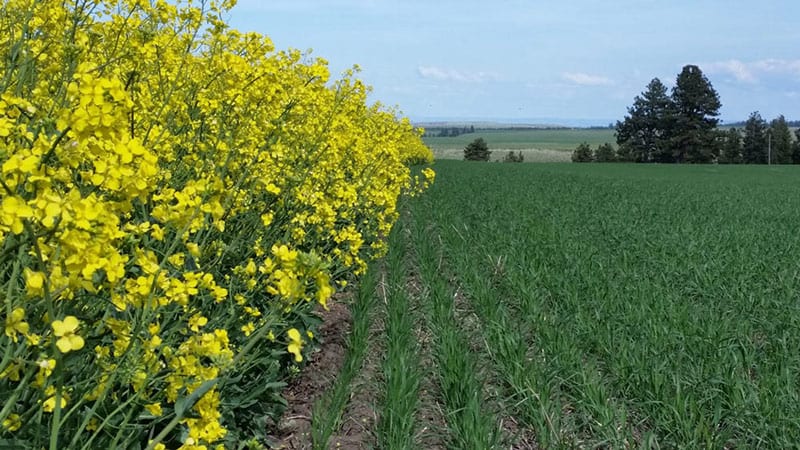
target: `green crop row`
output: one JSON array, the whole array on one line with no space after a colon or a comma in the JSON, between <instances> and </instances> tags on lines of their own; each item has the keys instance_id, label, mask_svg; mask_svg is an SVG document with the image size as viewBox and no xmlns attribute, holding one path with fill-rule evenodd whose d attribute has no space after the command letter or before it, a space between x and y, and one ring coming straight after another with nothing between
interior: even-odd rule
<instances>
[{"instance_id":1,"label":"green crop row","mask_svg":"<svg viewBox=\"0 0 800 450\"><path fill-rule=\"evenodd\" d=\"M504 383L505 403L541 446L552 447L787 448L800 440L800 404L798 400L800 294L800 236L797 231L800 215L792 193L800 180L800 171L789 168L623 166L583 167L571 165L484 165L439 161L437 183L410 211L421 225L415 241L423 249L436 243L441 246L434 266L421 264L422 274L450 266L449 284L461 288L481 322L481 334L468 338L484 342L496 376ZM437 307L445 296L438 296L431 308Z\"/></svg>"}]
</instances>

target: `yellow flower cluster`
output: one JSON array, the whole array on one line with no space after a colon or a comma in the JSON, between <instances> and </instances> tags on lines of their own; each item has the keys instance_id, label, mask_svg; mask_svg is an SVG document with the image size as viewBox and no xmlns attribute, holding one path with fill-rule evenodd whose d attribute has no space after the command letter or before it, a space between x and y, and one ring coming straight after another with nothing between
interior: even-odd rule
<instances>
[{"instance_id":1,"label":"yellow flower cluster","mask_svg":"<svg viewBox=\"0 0 800 450\"><path fill-rule=\"evenodd\" d=\"M303 349L313 334L303 319L317 303L324 307L340 285L364 271L368 260L385 252L384 240L397 217L398 197L423 191L435 178L432 169L413 177L408 165L431 162L433 156L411 124L395 111L367 103L368 88L356 79L357 68L332 81L325 61L294 50L276 51L267 37L230 29L223 18L236 1L84 0L79 2L8 0L0 8L0 304L0 439L11 438L32 448L133 447L149 440L149 448L205 449L234 444L237 408L236 395L252 386L279 386L279 375L303 360Z\"/></svg>"}]
</instances>

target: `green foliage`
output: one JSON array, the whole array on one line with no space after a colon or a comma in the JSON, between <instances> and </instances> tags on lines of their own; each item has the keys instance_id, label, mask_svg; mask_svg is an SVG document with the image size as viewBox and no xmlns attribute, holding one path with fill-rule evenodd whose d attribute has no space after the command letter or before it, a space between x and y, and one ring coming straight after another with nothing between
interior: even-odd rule
<instances>
[{"instance_id":1,"label":"green foliage","mask_svg":"<svg viewBox=\"0 0 800 450\"><path fill-rule=\"evenodd\" d=\"M784 205L800 181L800 172L787 167L607 165L481 165L442 160L437 165L440 181L412 208L418 231L413 236L419 247L441 247L441 251L425 251L423 272L440 279L443 266L454 270L446 275L476 317L468 324L450 319L443 327L469 328L472 344L461 347L461 355L487 354L490 370L502 384L496 395L521 427L533 430L540 448L794 448L800 439L800 386L791 380L800 370L797 294L800 288L795 266L800 257L800 235L786 223L800 223L800 210ZM427 306L442 304L452 307L453 290L446 290Z\"/></svg>"},{"instance_id":2,"label":"green foliage","mask_svg":"<svg viewBox=\"0 0 800 450\"><path fill-rule=\"evenodd\" d=\"M599 162L615 162L617 158L616 157L616 152L612 144L608 143L605 143L598 146L594 154L594 161Z\"/></svg>"},{"instance_id":3,"label":"green foliage","mask_svg":"<svg viewBox=\"0 0 800 450\"><path fill-rule=\"evenodd\" d=\"M741 132L735 128L731 128L726 131L720 133L721 151L718 162L722 164L738 164L742 162L742 139Z\"/></svg>"},{"instance_id":4,"label":"green foliage","mask_svg":"<svg viewBox=\"0 0 800 450\"><path fill-rule=\"evenodd\" d=\"M787 122L784 116L782 115L772 121L770 125L769 132L771 139L771 144L768 148L771 146L771 151L770 162L773 164L788 164L792 162L792 135Z\"/></svg>"},{"instance_id":5,"label":"green foliage","mask_svg":"<svg viewBox=\"0 0 800 450\"><path fill-rule=\"evenodd\" d=\"M800 164L800 128L795 131L795 138L792 147L792 164Z\"/></svg>"},{"instance_id":6,"label":"green foliage","mask_svg":"<svg viewBox=\"0 0 800 450\"><path fill-rule=\"evenodd\" d=\"M709 163L719 154L714 131L718 122L717 118L721 105L718 94L698 66L686 65L678 76L672 92L673 107L675 112L670 138L674 162Z\"/></svg>"},{"instance_id":7,"label":"green foliage","mask_svg":"<svg viewBox=\"0 0 800 450\"><path fill-rule=\"evenodd\" d=\"M616 157L617 161L622 162L635 162L634 151L633 153L632 145L628 142L623 142L617 147Z\"/></svg>"},{"instance_id":8,"label":"green foliage","mask_svg":"<svg viewBox=\"0 0 800 450\"><path fill-rule=\"evenodd\" d=\"M414 441L415 433L415 413L419 399L420 382L422 378L420 366L420 348L415 333L416 323L415 312L412 306L412 296L407 289L408 284L409 264L406 251L408 230L403 220L399 220L389 236L390 251L386 258L385 273L386 277L379 304L385 308L384 326L386 337L385 357L382 370L385 387L382 402L382 410L377 426L378 447L388 449L411 449L418 448Z\"/></svg>"},{"instance_id":9,"label":"green foliage","mask_svg":"<svg viewBox=\"0 0 800 450\"><path fill-rule=\"evenodd\" d=\"M721 104L718 95L710 83L697 66L687 64L678 76L671 95L667 95L667 88L657 77L648 84L646 91L635 97L633 106L628 108L628 115L616 125L617 135L617 142L621 149L620 159L641 162L680 162L707 163L713 161L719 153L715 131L718 122L717 118Z\"/></svg>"},{"instance_id":10,"label":"green foliage","mask_svg":"<svg viewBox=\"0 0 800 450\"><path fill-rule=\"evenodd\" d=\"M585 142L578 145L573 152L572 157L572 162L593 162L593 157L592 150L588 143Z\"/></svg>"},{"instance_id":11,"label":"green foliage","mask_svg":"<svg viewBox=\"0 0 800 450\"><path fill-rule=\"evenodd\" d=\"M524 157L521 151L515 154L513 151L509 151L503 158L503 162L520 163L524 161Z\"/></svg>"},{"instance_id":12,"label":"green foliage","mask_svg":"<svg viewBox=\"0 0 800 450\"><path fill-rule=\"evenodd\" d=\"M332 386L321 395L314 405L312 412L312 423L311 430L312 448L316 450L329 448L329 441L332 435L339 429L346 406L353 393L353 380L361 370L367 351L369 343L370 313L375 303L378 263L372 263L360 281L355 300L350 307L352 322L347 344L347 352L338 376Z\"/></svg>"},{"instance_id":13,"label":"green foliage","mask_svg":"<svg viewBox=\"0 0 800 450\"><path fill-rule=\"evenodd\" d=\"M443 274L444 253L439 239L432 239L432 225L425 222L423 214L415 214L412 231L413 247L422 287L427 299L422 302L427 326L433 335L430 343L434 357L442 405L447 420L449 444L447 448L470 449L485 449L500 448L498 422L493 411L486 407L485 385L487 379L479 368L477 352L470 351L476 338L458 318L457 313L464 306L456 305L460 289L450 282L451 278ZM479 165L506 167L508 165Z\"/></svg>"},{"instance_id":14,"label":"green foliage","mask_svg":"<svg viewBox=\"0 0 800 450\"><path fill-rule=\"evenodd\" d=\"M484 139L479 137L475 139L464 148L464 159L470 161L489 161L491 153L486 142L485 143Z\"/></svg>"},{"instance_id":15,"label":"green foliage","mask_svg":"<svg viewBox=\"0 0 800 450\"><path fill-rule=\"evenodd\" d=\"M742 155L744 164L766 164L768 155L768 126L766 122L757 111L751 114L745 124L744 133Z\"/></svg>"},{"instance_id":16,"label":"green foliage","mask_svg":"<svg viewBox=\"0 0 800 450\"><path fill-rule=\"evenodd\" d=\"M625 149L620 159L641 162L649 162L656 161L665 162L671 158L668 136L673 115L673 104L667 93L667 88L658 78L654 78L648 85L646 91L635 97L633 106L628 108L628 114L623 121L616 124L617 144Z\"/></svg>"}]
</instances>

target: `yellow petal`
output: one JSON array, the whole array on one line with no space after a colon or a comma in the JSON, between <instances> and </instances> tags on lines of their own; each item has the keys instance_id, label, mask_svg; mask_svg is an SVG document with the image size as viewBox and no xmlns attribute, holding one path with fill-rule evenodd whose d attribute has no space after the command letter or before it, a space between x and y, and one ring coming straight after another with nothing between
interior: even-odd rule
<instances>
[{"instance_id":1,"label":"yellow petal","mask_svg":"<svg viewBox=\"0 0 800 450\"><path fill-rule=\"evenodd\" d=\"M69 331L73 331L77 329L79 325L79 323L78 319L74 316L67 316L64 320L64 325L67 329Z\"/></svg>"},{"instance_id":2,"label":"yellow petal","mask_svg":"<svg viewBox=\"0 0 800 450\"><path fill-rule=\"evenodd\" d=\"M81 336L75 335L71 335L69 338L70 343L72 351L73 350L79 350L84 347L84 340Z\"/></svg>"},{"instance_id":3,"label":"yellow petal","mask_svg":"<svg viewBox=\"0 0 800 450\"><path fill-rule=\"evenodd\" d=\"M12 312L10 317L12 322L18 322L22 320L24 318L25 312L23 308L15 308Z\"/></svg>"},{"instance_id":4,"label":"yellow petal","mask_svg":"<svg viewBox=\"0 0 800 450\"><path fill-rule=\"evenodd\" d=\"M60 320L54 320L51 325L53 329L56 336L63 336L66 331L65 328L64 323Z\"/></svg>"},{"instance_id":5,"label":"yellow petal","mask_svg":"<svg viewBox=\"0 0 800 450\"><path fill-rule=\"evenodd\" d=\"M303 358L300 350L300 346L296 344L293 343L288 345L288 352L291 353L295 355L295 361L297 362L301 362Z\"/></svg>"},{"instance_id":6,"label":"yellow petal","mask_svg":"<svg viewBox=\"0 0 800 450\"><path fill-rule=\"evenodd\" d=\"M70 339L67 337L61 337L56 343L57 346L59 350L63 353L67 353L72 349L72 345Z\"/></svg>"}]
</instances>

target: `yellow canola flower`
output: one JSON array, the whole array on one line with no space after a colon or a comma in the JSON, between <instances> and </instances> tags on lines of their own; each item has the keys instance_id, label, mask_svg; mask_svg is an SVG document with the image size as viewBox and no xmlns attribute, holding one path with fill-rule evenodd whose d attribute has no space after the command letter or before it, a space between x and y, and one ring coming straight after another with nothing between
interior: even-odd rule
<instances>
[{"instance_id":1,"label":"yellow canola flower","mask_svg":"<svg viewBox=\"0 0 800 450\"><path fill-rule=\"evenodd\" d=\"M39 296L44 294L45 275L41 272L36 272L26 268L24 272L26 281L26 290L29 296Z\"/></svg>"},{"instance_id":2,"label":"yellow canola flower","mask_svg":"<svg viewBox=\"0 0 800 450\"><path fill-rule=\"evenodd\" d=\"M255 330L255 326L252 322L248 322L248 323L242 326L241 329L245 336L250 336Z\"/></svg>"},{"instance_id":3,"label":"yellow canola flower","mask_svg":"<svg viewBox=\"0 0 800 450\"><path fill-rule=\"evenodd\" d=\"M50 385L45 391L45 395L49 397L47 398L42 405L42 409L46 412L50 413L54 411L56 406L56 391L54 387ZM63 409L67 406L69 398L63 391L60 396L60 408Z\"/></svg>"},{"instance_id":4,"label":"yellow canola flower","mask_svg":"<svg viewBox=\"0 0 800 450\"><path fill-rule=\"evenodd\" d=\"M297 329L293 328L287 331L287 335L289 339L289 343L287 347L288 352L294 355L295 362L302 362L303 358L301 352L304 342L299 331Z\"/></svg>"},{"instance_id":5,"label":"yellow canola flower","mask_svg":"<svg viewBox=\"0 0 800 450\"><path fill-rule=\"evenodd\" d=\"M13 362L11 362L7 367L0 372L0 379L7 378L12 381L20 381L20 373L21 365Z\"/></svg>"},{"instance_id":6,"label":"yellow canola flower","mask_svg":"<svg viewBox=\"0 0 800 450\"><path fill-rule=\"evenodd\" d=\"M20 429L22 424L21 419L19 415L14 413L10 413L3 421L2 424L3 428L4 428L10 432L16 431Z\"/></svg>"},{"instance_id":7,"label":"yellow canola flower","mask_svg":"<svg viewBox=\"0 0 800 450\"><path fill-rule=\"evenodd\" d=\"M144 406L147 411L152 415L156 417L160 417L163 413L162 408L160 403L150 403L152 404L147 404Z\"/></svg>"},{"instance_id":8,"label":"yellow canola flower","mask_svg":"<svg viewBox=\"0 0 800 450\"><path fill-rule=\"evenodd\" d=\"M27 335L29 328L29 324L24 321L25 311L23 308L15 308L10 315L6 318L5 329L5 334L12 339L12 341L16 343L18 341L17 334Z\"/></svg>"},{"instance_id":9,"label":"yellow canola flower","mask_svg":"<svg viewBox=\"0 0 800 450\"><path fill-rule=\"evenodd\" d=\"M6 196L0 204L0 231L4 229L9 230L15 234L22 234L24 227L22 220L33 217L34 211L24 200L17 196Z\"/></svg>"},{"instance_id":10,"label":"yellow canola flower","mask_svg":"<svg viewBox=\"0 0 800 450\"><path fill-rule=\"evenodd\" d=\"M35 381L33 383L34 386L40 387L44 386L47 378L51 376L56 366L56 359L42 359L36 362L39 369L36 375Z\"/></svg>"},{"instance_id":11,"label":"yellow canola flower","mask_svg":"<svg viewBox=\"0 0 800 450\"><path fill-rule=\"evenodd\" d=\"M69 351L80 350L84 345L84 341L82 337L76 334L76 331L79 326L79 322L77 318L73 316L67 316L63 321L59 320L53 321L51 325L54 331L55 336L60 337L55 344L62 353L68 353Z\"/></svg>"},{"instance_id":12,"label":"yellow canola flower","mask_svg":"<svg viewBox=\"0 0 800 450\"><path fill-rule=\"evenodd\" d=\"M196 314L189 319L189 328L193 331L198 333L199 329L207 324L208 320L207 318L199 314Z\"/></svg>"}]
</instances>

